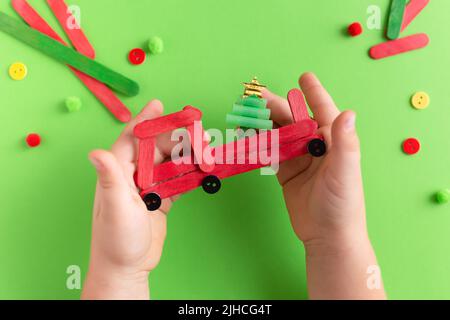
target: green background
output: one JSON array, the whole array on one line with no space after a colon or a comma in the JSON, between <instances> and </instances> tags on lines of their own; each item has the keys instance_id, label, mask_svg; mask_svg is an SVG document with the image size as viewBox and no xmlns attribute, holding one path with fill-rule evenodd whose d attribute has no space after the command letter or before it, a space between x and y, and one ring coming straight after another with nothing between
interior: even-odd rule
<instances>
[{"instance_id":1,"label":"green background","mask_svg":"<svg viewBox=\"0 0 450 320\"><path fill-rule=\"evenodd\" d=\"M353 21L366 22L368 5L381 6L384 26L389 0L267 0L253 1L231 0L132 0L73 0L82 10L82 26L96 49L98 60L139 82L143 92L137 97L123 99L135 114L152 98L163 100L168 114L190 104L204 110L204 127L225 129L225 116L242 90L241 82L250 80L254 75L280 95L297 86L297 78L304 70L317 73L342 109L350 108L358 111L370 234L383 271L386 288L390 298L450 298L450 206L433 204L432 196L437 190L450 187L449 115L450 45L448 38L450 0L434 0L404 34L426 32L432 42L427 49L380 61L372 61L367 54L369 47L383 40L383 30L367 30L359 38L349 38L343 31ZM0 200L0 299L77 299L81 291L66 289L66 267L79 264L84 277L88 265L91 213L96 176L87 159L88 151L97 148L109 148L123 128L65 67L0 32L0 161L1 167ZM152 297L156 299L267 299L305 299L307 295L303 248L292 232L278 185L273 177L261 177L257 171L227 180L221 193L211 198L199 190L183 197L175 206L168 220L168 237L161 263L151 276ZM141 46L154 34L163 37L166 49L163 54L151 57L144 65L136 67L129 64L126 57L129 50ZM431 94L432 104L428 110L415 111L408 102L412 94L423 90ZM10 80L7 72L10 64L22 60L29 68L29 76L21 83ZM412 135L424 145L420 154L409 158L401 152L401 142ZM64 98L75 95L83 99L84 105L80 113L70 114L64 110ZM44 0L30 0L31 4L62 34ZM40 132L44 140L41 147L31 150L25 147L24 138L30 132ZM1 1L0 9L16 17L8 1Z\"/></svg>"}]
</instances>

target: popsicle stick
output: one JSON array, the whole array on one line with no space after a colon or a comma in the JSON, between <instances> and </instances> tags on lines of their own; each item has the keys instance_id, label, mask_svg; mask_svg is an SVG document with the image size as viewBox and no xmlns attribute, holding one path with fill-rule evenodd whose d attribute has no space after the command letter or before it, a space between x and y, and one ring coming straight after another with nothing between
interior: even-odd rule
<instances>
[{"instance_id":1,"label":"popsicle stick","mask_svg":"<svg viewBox=\"0 0 450 320\"><path fill-rule=\"evenodd\" d=\"M71 42L78 52L92 59L96 58L95 57L95 51L93 47L90 43L80 26L77 28L70 28L67 23L71 18L74 19L69 9L64 0L47 0L47 2L53 12L59 23L69 38Z\"/></svg>"},{"instance_id":2,"label":"popsicle stick","mask_svg":"<svg viewBox=\"0 0 450 320\"><path fill-rule=\"evenodd\" d=\"M292 89L288 94L288 100L293 116L295 122L298 122L302 120L310 119L310 118L305 100L303 93L303 92L298 89Z\"/></svg>"},{"instance_id":3,"label":"popsicle stick","mask_svg":"<svg viewBox=\"0 0 450 320\"><path fill-rule=\"evenodd\" d=\"M114 117L120 121L125 123L129 122L132 118L132 114L128 108L124 104L111 90L109 87L95 79L69 66L86 86L94 95L111 113Z\"/></svg>"},{"instance_id":4,"label":"popsicle stick","mask_svg":"<svg viewBox=\"0 0 450 320\"><path fill-rule=\"evenodd\" d=\"M404 14L407 0L391 0L391 5L389 19L388 24L387 37L392 40L399 38L403 21Z\"/></svg>"},{"instance_id":5,"label":"popsicle stick","mask_svg":"<svg viewBox=\"0 0 450 320\"><path fill-rule=\"evenodd\" d=\"M415 19L428 4L430 0L410 0L410 1L406 7L401 31L403 32L409 25L411 22L415 20Z\"/></svg>"},{"instance_id":6,"label":"popsicle stick","mask_svg":"<svg viewBox=\"0 0 450 320\"><path fill-rule=\"evenodd\" d=\"M19 14L26 23L36 30L56 40L65 45L68 45L64 41L47 23L35 10L26 0L12 0L12 5L15 11Z\"/></svg>"},{"instance_id":7,"label":"popsicle stick","mask_svg":"<svg viewBox=\"0 0 450 320\"><path fill-rule=\"evenodd\" d=\"M26 25L0 11L0 30L10 35L36 49L61 62L67 64L92 77L108 85L115 90L129 96L136 96L139 92L139 85L135 82L125 77L101 64L94 61L67 47L55 40L31 28Z\"/></svg>"},{"instance_id":8,"label":"popsicle stick","mask_svg":"<svg viewBox=\"0 0 450 320\"><path fill-rule=\"evenodd\" d=\"M195 125L191 125L186 127L187 130L190 136L192 149L193 150L195 159L196 159L201 171L205 172L209 172L213 171L215 166L214 159L205 159L204 154L206 153L212 156L212 151L207 140L205 140L205 133L202 127L200 128L199 133L195 132ZM195 135L200 134L202 140L199 144L195 139L199 138ZM209 162L207 160L213 160ZM196 125L201 125L200 123Z\"/></svg>"},{"instance_id":9,"label":"popsicle stick","mask_svg":"<svg viewBox=\"0 0 450 320\"><path fill-rule=\"evenodd\" d=\"M141 189L145 189L150 187L153 182L155 153L156 140L155 136L147 139L141 140L139 142L139 153L137 166L138 170L137 175L137 186Z\"/></svg>"},{"instance_id":10,"label":"popsicle stick","mask_svg":"<svg viewBox=\"0 0 450 320\"><path fill-rule=\"evenodd\" d=\"M425 34L418 34L399 39L382 43L375 46L370 49L370 57L377 60L385 58L426 47L429 43L429 37Z\"/></svg>"},{"instance_id":11,"label":"popsicle stick","mask_svg":"<svg viewBox=\"0 0 450 320\"><path fill-rule=\"evenodd\" d=\"M145 121L136 126L134 130L134 134L136 138L140 139L144 139L156 136L162 133L169 132L180 128L184 128L190 125L196 121L200 121L202 117L201 111L197 109L190 106L187 106L181 111L154 119Z\"/></svg>"},{"instance_id":12,"label":"popsicle stick","mask_svg":"<svg viewBox=\"0 0 450 320\"><path fill-rule=\"evenodd\" d=\"M278 147L281 145L290 144L307 137L314 135L318 127L317 123L310 119L277 129L271 130L267 132L267 142L262 146L257 137L258 136L247 137L243 142L243 150L248 156L248 160L256 152L263 152L272 146L272 137L276 132L278 135L279 143L274 146ZM154 170L154 182L162 182L170 179L174 177L184 175L196 170L198 169L193 163L192 157L185 157L180 165L172 162L166 162L155 167ZM239 156L236 142L231 142L227 144L213 148L213 153L216 165L227 163L236 163L237 159ZM219 162L217 158L217 154L220 154L223 161ZM233 152L227 152L231 150Z\"/></svg>"},{"instance_id":13,"label":"popsicle stick","mask_svg":"<svg viewBox=\"0 0 450 320\"><path fill-rule=\"evenodd\" d=\"M128 109L114 94L107 86L100 82L69 66L68 66L74 73L96 97L120 122L130 122L132 115ZM67 46L67 44L28 3L26 0L13 0L12 5L16 12L34 29L54 39Z\"/></svg>"},{"instance_id":14,"label":"popsicle stick","mask_svg":"<svg viewBox=\"0 0 450 320\"><path fill-rule=\"evenodd\" d=\"M152 192L156 193L163 199L188 192L195 189L201 185L205 177L210 174L196 170L185 175L154 186L148 189L143 189L140 196L144 196ZM319 139L322 137L314 135L307 138L301 139L292 143L281 146L279 150L279 163L307 154L307 146L310 141L314 139ZM225 179L237 175L262 168L267 166L267 163L263 163L259 162L255 164L240 165L232 164L226 164L216 165L213 174L220 179Z\"/></svg>"}]
</instances>

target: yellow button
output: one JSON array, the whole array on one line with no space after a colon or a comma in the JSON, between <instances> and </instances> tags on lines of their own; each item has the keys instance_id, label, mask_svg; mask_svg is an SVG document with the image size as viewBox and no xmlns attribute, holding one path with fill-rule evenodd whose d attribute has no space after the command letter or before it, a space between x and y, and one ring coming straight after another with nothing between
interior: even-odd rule
<instances>
[{"instance_id":1,"label":"yellow button","mask_svg":"<svg viewBox=\"0 0 450 320\"><path fill-rule=\"evenodd\" d=\"M27 75L27 66L22 63L19 62L12 64L9 69L9 73L10 77L14 80L23 80Z\"/></svg>"},{"instance_id":2,"label":"yellow button","mask_svg":"<svg viewBox=\"0 0 450 320\"><path fill-rule=\"evenodd\" d=\"M421 110L426 108L429 106L430 102L430 98L428 94L424 92L417 92L412 98L412 106L417 109Z\"/></svg>"}]
</instances>

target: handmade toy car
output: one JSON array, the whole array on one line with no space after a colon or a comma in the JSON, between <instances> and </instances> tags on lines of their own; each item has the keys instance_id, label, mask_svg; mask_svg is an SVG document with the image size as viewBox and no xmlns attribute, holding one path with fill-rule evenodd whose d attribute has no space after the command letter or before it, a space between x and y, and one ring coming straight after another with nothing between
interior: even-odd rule
<instances>
[{"instance_id":1,"label":"handmade toy car","mask_svg":"<svg viewBox=\"0 0 450 320\"><path fill-rule=\"evenodd\" d=\"M194 139L191 139L194 161L185 161L189 164L177 164L171 161L154 166L155 142L158 135L181 128L186 128L189 133L190 137L194 137L194 122L197 121L201 123L202 115L201 111L189 105L179 112L143 122L137 125L134 130L134 135L139 141L139 145L136 182L142 197L149 211L159 210L163 199L184 193L202 186L205 192L212 194L217 193L221 187L221 181L229 177L265 167L268 163L262 163L259 159L254 163L236 164L240 161L216 161L215 156L223 153L223 158L229 160L235 160L239 157L248 159L256 152L260 151L259 139L266 133L269 140L277 134L279 141L275 146L279 152L279 163L307 154L317 157L323 156L326 152L326 145L321 136L317 134L318 124L309 116L303 93L297 89L289 91L288 99L295 123L281 128L257 133L256 135L243 137L244 141L235 141L228 144L212 148L203 140L204 134L203 129L200 130L202 143L194 143ZM238 143L245 143L245 149L244 154L229 153L229 150L238 150ZM267 153L275 152L271 143L265 145ZM209 154L213 155L213 161L206 161L203 154Z\"/></svg>"}]
</instances>

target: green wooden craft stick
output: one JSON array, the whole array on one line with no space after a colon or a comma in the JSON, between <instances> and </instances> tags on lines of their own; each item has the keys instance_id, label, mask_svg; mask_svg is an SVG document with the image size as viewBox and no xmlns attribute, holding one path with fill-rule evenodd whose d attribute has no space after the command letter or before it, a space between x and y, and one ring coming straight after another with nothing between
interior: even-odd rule
<instances>
[{"instance_id":1,"label":"green wooden craft stick","mask_svg":"<svg viewBox=\"0 0 450 320\"><path fill-rule=\"evenodd\" d=\"M236 127L241 127L257 129L262 129L269 130L273 129L273 122L269 120L262 120L258 119L250 118L228 114L226 118L226 122L229 126Z\"/></svg>"},{"instance_id":2,"label":"green wooden craft stick","mask_svg":"<svg viewBox=\"0 0 450 320\"><path fill-rule=\"evenodd\" d=\"M254 118L260 119L263 120L270 120L271 110L266 108L266 109L252 107L248 107L235 104L233 108L232 114L239 116Z\"/></svg>"},{"instance_id":3,"label":"green wooden craft stick","mask_svg":"<svg viewBox=\"0 0 450 320\"><path fill-rule=\"evenodd\" d=\"M400 35L403 22L404 14L407 2L407 0L392 0L389 18L388 24L387 37L392 40L398 39Z\"/></svg>"},{"instance_id":4,"label":"green wooden craft stick","mask_svg":"<svg viewBox=\"0 0 450 320\"><path fill-rule=\"evenodd\" d=\"M0 11L0 30L10 35L36 49L61 62L69 65L109 86L113 89L128 96L136 96L139 92L139 85L135 82L83 55L70 48L65 46L41 33L29 27L20 21L9 16Z\"/></svg>"}]
</instances>

